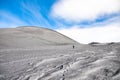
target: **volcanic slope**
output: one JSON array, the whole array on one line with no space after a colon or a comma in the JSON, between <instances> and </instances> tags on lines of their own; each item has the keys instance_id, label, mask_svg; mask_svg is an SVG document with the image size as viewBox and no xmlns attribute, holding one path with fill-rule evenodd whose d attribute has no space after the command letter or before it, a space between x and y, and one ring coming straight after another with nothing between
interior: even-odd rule
<instances>
[{"instance_id":1,"label":"volcanic slope","mask_svg":"<svg viewBox=\"0 0 120 80\"><path fill-rule=\"evenodd\" d=\"M0 80L120 80L120 43L107 43L103 44L99 43L95 44L80 44L73 40L55 31L43 28L31 27L18 27L20 28L6 29L0 29ZM73 45L75 46L73 50Z\"/></svg>"},{"instance_id":2,"label":"volcanic slope","mask_svg":"<svg viewBox=\"0 0 120 80\"><path fill-rule=\"evenodd\" d=\"M62 44L60 45L65 44L73 44L77 43L77 42L57 32L46 28L32 27L17 27L19 28L5 29L0 29L0 46L1 44L0 48L15 48L32 47L30 46L35 47L45 45L51 45L55 44L53 45Z\"/></svg>"}]
</instances>

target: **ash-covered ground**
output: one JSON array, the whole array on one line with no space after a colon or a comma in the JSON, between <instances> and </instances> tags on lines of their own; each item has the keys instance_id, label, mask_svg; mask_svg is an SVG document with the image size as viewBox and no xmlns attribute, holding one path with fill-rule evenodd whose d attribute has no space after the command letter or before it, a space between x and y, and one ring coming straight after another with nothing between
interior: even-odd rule
<instances>
[{"instance_id":1,"label":"ash-covered ground","mask_svg":"<svg viewBox=\"0 0 120 80\"><path fill-rule=\"evenodd\" d=\"M0 80L120 80L120 43L98 43L84 44L80 44L73 40L52 30L42 28L24 27L20 28L6 29L0 29ZM73 47L74 44L74 49Z\"/></svg>"}]
</instances>

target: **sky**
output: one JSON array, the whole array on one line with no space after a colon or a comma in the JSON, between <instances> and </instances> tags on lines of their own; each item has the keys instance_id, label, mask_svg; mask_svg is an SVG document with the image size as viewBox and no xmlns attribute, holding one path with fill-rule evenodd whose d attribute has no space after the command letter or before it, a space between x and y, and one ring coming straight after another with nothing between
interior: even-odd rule
<instances>
[{"instance_id":1,"label":"sky","mask_svg":"<svg viewBox=\"0 0 120 80\"><path fill-rule=\"evenodd\" d=\"M99 42L103 43L108 42L120 42L120 0L0 0L0 28L13 28L21 26L37 26L52 29L57 31L81 43Z\"/></svg>"}]
</instances>

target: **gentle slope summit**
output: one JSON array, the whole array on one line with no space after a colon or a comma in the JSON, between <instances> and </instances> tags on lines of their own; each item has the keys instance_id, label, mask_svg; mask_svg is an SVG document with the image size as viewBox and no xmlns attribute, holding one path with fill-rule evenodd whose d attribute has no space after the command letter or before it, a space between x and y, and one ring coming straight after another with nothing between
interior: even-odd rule
<instances>
[{"instance_id":1,"label":"gentle slope summit","mask_svg":"<svg viewBox=\"0 0 120 80\"><path fill-rule=\"evenodd\" d=\"M23 47L21 48L26 47L37 47L43 45L56 45L60 44L58 45L71 44L77 44L77 42L57 32L53 30L48 29L46 28L34 27L26 26L28 27L23 27L4 29L0 29L0 46L1 44L0 48L13 47L18 48Z\"/></svg>"}]
</instances>

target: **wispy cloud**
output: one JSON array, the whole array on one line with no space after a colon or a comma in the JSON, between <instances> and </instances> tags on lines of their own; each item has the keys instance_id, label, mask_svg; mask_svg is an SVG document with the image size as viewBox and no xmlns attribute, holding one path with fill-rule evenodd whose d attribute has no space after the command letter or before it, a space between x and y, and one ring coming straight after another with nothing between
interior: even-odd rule
<instances>
[{"instance_id":1,"label":"wispy cloud","mask_svg":"<svg viewBox=\"0 0 120 80\"><path fill-rule=\"evenodd\" d=\"M43 1L41 0L42 1L36 0L32 0L28 1L24 0L19 0L21 1L15 1L15 3L12 3L8 1L2 1L5 3L0 3L1 4L3 5L1 6L0 7L0 17L3 17L1 18L0 19L0 23L3 25L0 25L1 29L3 27L20 26L34 26L47 27L51 27L51 19L46 10L48 9L44 6L50 7L52 6L48 6L46 5L42 6L42 2L43 4L44 0ZM9 8L8 4L12 4L11 5Z\"/></svg>"},{"instance_id":2,"label":"wispy cloud","mask_svg":"<svg viewBox=\"0 0 120 80\"><path fill-rule=\"evenodd\" d=\"M29 23L33 25L37 25L46 26L50 26L49 21L48 23L47 18L46 20L42 13L42 7L39 6L39 3L37 3L37 0L36 0L32 3L33 2L29 3L31 2L24 2L26 1L22 2L23 9L25 14L28 15L29 15L28 20ZM44 12L44 9L43 10Z\"/></svg>"},{"instance_id":3,"label":"wispy cloud","mask_svg":"<svg viewBox=\"0 0 120 80\"><path fill-rule=\"evenodd\" d=\"M26 25L27 24L16 16L6 11L1 10L0 13L0 19L1 17L0 22L0 28L8 28L6 27L10 28L17 27L22 25Z\"/></svg>"}]
</instances>

